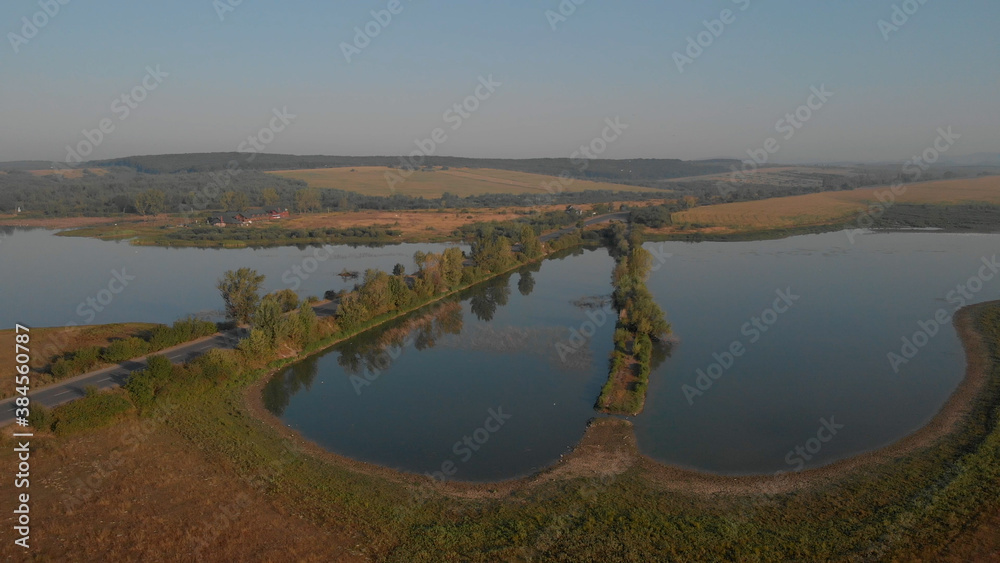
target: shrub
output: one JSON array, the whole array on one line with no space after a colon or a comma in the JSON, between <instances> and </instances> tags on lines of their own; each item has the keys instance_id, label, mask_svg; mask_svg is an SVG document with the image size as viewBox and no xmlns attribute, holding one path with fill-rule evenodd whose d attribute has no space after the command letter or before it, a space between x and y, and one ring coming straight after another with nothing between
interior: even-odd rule
<instances>
[{"instance_id":1,"label":"shrub","mask_svg":"<svg viewBox=\"0 0 1000 563\"><path fill-rule=\"evenodd\" d=\"M156 390L147 370L139 370L131 373L124 387L128 393L134 405L142 411L146 410L153 403Z\"/></svg>"},{"instance_id":2,"label":"shrub","mask_svg":"<svg viewBox=\"0 0 1000 563\"><path fill-rule=\"evenodd\" d=\"M240 371L241 367L236 352L230 350L212 349L195 360L193 364L201 369L202 375L207 379L214 381L221 381Z\"/></svg>"},{"instance_id":3,"label":"shrub","mask_svg":"<svg viewBox=\"0 0 1000 563\"><path fill-rule=\"evenodd\" d=\"M32 428L41 431L50 430L53 422L52 414L50 410L39 402L33 402L31 405L29 410L28 421Z\"/></svg>"},{"instance_id":4,"label":"shrub","mask_svg":"<svg viewBox=\"0 0 1000 563\"><path fill-rule=\"evenodd\" d=\"M271 336L262 330L256 328L251 330L250 335L246 338L241 340L237 348L244 356L248 364L256 364L262 359L268 358L273 351Z\"/></svg>"},{"instance_id":5,"label":"shrub","mask_svg":"<svg viewBox=\"0 0 1000 563\"><path fill-rule=\"evenodd\" d=\"M287 288L268 295L264 299L273 299L277 301L282 312L289 312L299 308L299 302L298 295L292 290Z\"/></svg>"},{"instance_id":6,"label":"shrub","mask_svg":"<svg viewBox=\"0 0 1000 563\"><path fill-rule=\"evenodd\" d=\"M70 355L61 358L54 363L51 368L51 372L56 379L74 376L84 373L98 364L100 360L102 352L101 348L97 346L92 346L83 348Z\"/></svg>"},{"instance_id":7,"label":"shrub","mask_svg":"<svg viewBox=\"0 0 1000 563\"><path fill-rule=\"evenodd\" d=\"M113 422L121 415L133 409L131 402L120 392L99 393L89 388L85 397L62 406L55 410L52 428L58 435L64 435L86 429L93 429L107 426Z\"/></svg>"},{"instance_id":8,"label":"shrub","mask_svg":"<svg viewBox=\"0 0 1000 563\"><path fill-rule=\"evenodd\" d=\"M103 350L102 357L105 362L114 363L118 363L144 355L148 352L150 347L148 342L139 338L133 337L124 339L116 340Z\"/></svg>"}]
</instances>

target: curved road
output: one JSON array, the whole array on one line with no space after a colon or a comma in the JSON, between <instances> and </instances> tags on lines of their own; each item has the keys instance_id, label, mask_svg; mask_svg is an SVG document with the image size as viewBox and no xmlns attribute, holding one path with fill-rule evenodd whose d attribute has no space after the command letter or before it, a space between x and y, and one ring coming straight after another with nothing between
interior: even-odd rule
<instances>
[{"instance_id":1,"label":"curved road","mask_svg":"<svg viewBox=\"0 0 1000 563\"><path fill-rule=\"evenodd\" d=\"M142 357L54 383L46 387L34 389L29 394L32 403L38 403L51 408L85 396L87 387L93 386L99 390L122 386L132 372L146 368L146 358ZM233 329L154 353L164 356L176 363L189 362L213 348L226 349L235 349L245 329ZM0 401L0 428L15 422L15 396ZM618 212L585 219L584 224L588 226L614 220L628 220L630 212ZM318 316L331 316L336 312L337 301L328 301L313 306ZM542 242L546 242L577 230L576 226L555 231L539 237Z\"/></svg>"}]
</instances>

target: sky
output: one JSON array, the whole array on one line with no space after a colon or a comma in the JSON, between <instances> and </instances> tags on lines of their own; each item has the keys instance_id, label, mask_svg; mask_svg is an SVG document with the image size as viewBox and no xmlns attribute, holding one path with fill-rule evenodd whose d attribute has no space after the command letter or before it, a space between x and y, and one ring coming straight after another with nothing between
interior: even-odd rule
<instances>
[{"instance_id":1,"label":"sky","mask_svg":"<svg viewBox=\"0 0 1000 563\"><path fill-rule=\"evenodd\" d=\"M271 153L346 155L401 155L416 150L435 155L506 158L571 157L584 145L600 158L744 158L769 146L769 162L896 161L921 153L948 126L958 136L953 155L1000 151L1000 3L993 0L840 0L832 3L791 0L642 1L638 0L369 0L357 1L173 0L166 2L55 0L5 0L0 6L0 161L31 160L103 159L134 155L259 149Z\"/></svg>"}]
</instances>

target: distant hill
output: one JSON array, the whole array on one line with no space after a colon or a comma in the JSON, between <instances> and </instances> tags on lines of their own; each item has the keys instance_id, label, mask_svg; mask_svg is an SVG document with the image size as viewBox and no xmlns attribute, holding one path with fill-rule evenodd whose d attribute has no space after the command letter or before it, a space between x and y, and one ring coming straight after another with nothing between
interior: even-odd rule
<instances>
[{"instance_id":1,"label":"distant hill","mask_svg":"<svg viewBox=\"0 0 1000 563\"><path fill-rule=\"evenodd\" d=\"M956 156L948 156L941 159L944 163L962 166L1000 166L1000 153L989 153L984 152L966 155Z\"/></svg>"},{"instance_id":2,"label":"distant hill","mask_svg":"<svg viewBox=\"0 0 1000 563\"><path fill-rule=\"evenodd\" d=\"M52 168L53 163L50 161L11 161L9 162L0 162L0 170L46 170Z\"/></svg>"},{"instance_id":3,"label":"distant hill","mask_svg":"<svg viewBox=\"0 0 1000 563\"><path fill-rule=\"evenodd\" d=\"M722 159L698 161L686 161L671 159L589 160L585 170L568 158L519 159L492 159L445 157L427 157L423 164L427 166L438 166L497 169L557 176L566 172L574 177L617 183L640 184L666 179L726 172L739 165L739 161ZM358 157L342 156L257 154L252 162L246 162L248 154L242 153L196 153L189 154L138 156L90 162L86 165L93 167L128 167L144 173L163 174L186 172L207 172L225 169L229 162L236 161L243 170L287 170L335 167L400 166L400 157L380 156Z\"/></svg>"}]
</instances>

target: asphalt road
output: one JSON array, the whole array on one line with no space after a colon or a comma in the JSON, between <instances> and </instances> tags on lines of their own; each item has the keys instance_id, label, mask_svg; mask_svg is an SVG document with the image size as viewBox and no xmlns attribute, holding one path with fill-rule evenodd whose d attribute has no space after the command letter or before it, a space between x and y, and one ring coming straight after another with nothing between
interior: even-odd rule
<instances>
[{"instance_id":1,"label":"asphalt road","mask_svg":"<svg viewBox=\"0 0 1000 563\"><path fill-rule=\"evenodd\" d=\"M145 359L133 360L88 373L29 392L30 401L51 408L85 396L87 387L92 386L100 390L116 387L123 385L131 372L143 369L147 366ZM234 329L210 337L157 352L175 363L184 363L194 359L213 348L232 349L237 345L244 329ZM16 396L0 401L0 427L15 423ZM590 218L584 221L586 226L616 220L627 220L630 212L619 212ZM336 300L313 306L318 316L330 316L334 314L338 304ZM546 242L577 230L575 226L541 236L540 241Z\"/></svg>"},{"instance_id":2,"label":"asphalt road","mask_svg":"<svg viewBox=\"0 0 1000 563\"><path fill-rule=\"evenodd\" d=\"M129 361L85 374L41 388L29 393L29 397L32 403L37 403L51 408L84 396L87 387L92 386L99 390L122 386L132 371L144 369L148 363L143 359ZM163 355L175 363L187 362L214 348L231 349L238 345L241 329L234 329L199 340L157 352L157 355ZM13 423L15 420L16 396L0 401L0 427Z\"/></svg>"}]
</instances>

